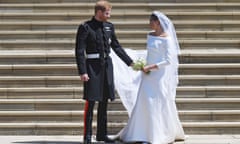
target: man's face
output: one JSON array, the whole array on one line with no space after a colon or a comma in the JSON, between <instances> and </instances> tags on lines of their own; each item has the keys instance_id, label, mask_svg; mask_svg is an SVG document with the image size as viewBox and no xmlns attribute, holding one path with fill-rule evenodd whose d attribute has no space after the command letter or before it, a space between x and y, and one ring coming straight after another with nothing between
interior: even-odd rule
<instances>
[{"instance_id":1,"label":"man's face","mask_svg":"<svg viewBox=\"0 0 240 144\"><path fill-rule=\"evenodd\" d=\"M105 22L110 18L111 14L111 9L107 9L106 11L99 11L99 18L103 21Z\"/></svg>"}]
</instances>

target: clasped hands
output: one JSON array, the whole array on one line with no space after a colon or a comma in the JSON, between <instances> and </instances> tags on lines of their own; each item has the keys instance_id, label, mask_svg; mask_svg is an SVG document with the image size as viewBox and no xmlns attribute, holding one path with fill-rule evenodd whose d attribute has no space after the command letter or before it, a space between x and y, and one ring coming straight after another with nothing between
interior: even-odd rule
<instances>
[{"instance_id":1,"label":"clasped hands","mask_svg":"<svg viewBox=\"0 0 240 144\"><path fill-rule=\"evenodd\" d=\"M145 65L141 65L140 68L138 64L136 68L135 63L132 63L131 66L134 70L140 70L146 74L148 74L152 71L150 70L157 69L158 69L158 66L155 64Z\"/></svg>"},{"instance_id":2,"label":"clasped hands","mask_svg":"<svg viewBox=\"0 0 240 144\"><path fill-rule=\"evenodd\" d=\"M156 64L152 64L150 65L146 65L141 68L141 71L145 73L145 74L149 74L151 70L156 69L158 68ZM89 79L89 78L88 74L84 74L80 75L80 77L81 81L88 81ZM133 62L130 66L133 68L134 67L134 63Z\"/></svg>"}]
</instances>

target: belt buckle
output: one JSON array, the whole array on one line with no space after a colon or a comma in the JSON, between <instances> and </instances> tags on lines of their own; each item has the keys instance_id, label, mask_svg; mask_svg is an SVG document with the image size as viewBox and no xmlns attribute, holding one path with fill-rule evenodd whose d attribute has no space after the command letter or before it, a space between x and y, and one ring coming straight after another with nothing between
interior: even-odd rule
<instances>
[{"instance_id":1,"label":"belt buckle","mask_svg":"<svg viewBox=\"0 0 240 144\"><path fill-rule=\"evenodd\" d=\"M101 56L97 53L92 53L94 54L87 54L87 58L90 59L95 59L100 57Z\"/></svg>"},{"instance_id":2,"label":"belt buckle","mask_svg":"<svg viewBox=\"0 0 240 144\"><path fill-rule=\"evenodd\" d=\"M104 58L108 58L109 55L106 53L104 53Z\"/></svg>"}]
</instances>

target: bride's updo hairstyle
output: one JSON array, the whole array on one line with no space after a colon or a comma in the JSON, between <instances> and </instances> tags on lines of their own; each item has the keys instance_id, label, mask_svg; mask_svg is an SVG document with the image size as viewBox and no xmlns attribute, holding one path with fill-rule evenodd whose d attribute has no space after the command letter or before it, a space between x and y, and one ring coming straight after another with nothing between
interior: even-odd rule
<instances>
[{"instance_id":1,"label":"bride's updo hairstyle","mask_svg":"<svg viewBox=\"0 0 240 144\"><path fill-rule=\"evenodd\" d=\"M158 17L156 15L152 14L151 14L150 18L150 22L151 20L155 21L158 21Z\"/></svg>"}]
</instances>

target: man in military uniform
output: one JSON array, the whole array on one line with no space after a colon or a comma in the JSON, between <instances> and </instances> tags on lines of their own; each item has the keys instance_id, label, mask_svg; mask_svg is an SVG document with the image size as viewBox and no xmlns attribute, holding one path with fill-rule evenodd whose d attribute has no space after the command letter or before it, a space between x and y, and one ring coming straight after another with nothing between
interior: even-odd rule
<instances>
[{"instance_id":1,"label":"man in military uniform","mask_svg":"<svg viewBox=\"0 0 240 144\"><path fill-rule=\"evenodd\" d=\"M96 137L97 141L114 142L107 135L107 109L108 99L113 100L115 99L114 91L113 68L111 57L109 55L111 47L115 52L128 66L132 65L133 61L126 53L119 43L116 36L113 24L107 21L108 18L110 18L111 11L111 7L110 3L104 0L96 2L95 9L95 16L93 16L91 20L87 21L79 26L76 38L76 59L78 67L79 74L81 79L84 83L84 99L86 100L84 114L84 143L87 144L91 143L93 111L95 102L98 101L97 128L97 132Z\"/></svg>"}]
</instances>

